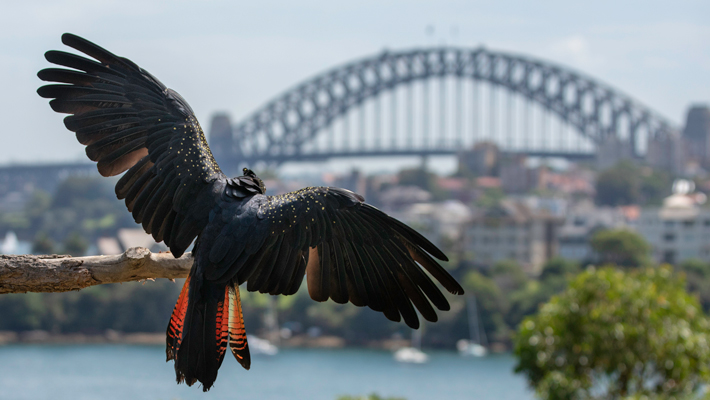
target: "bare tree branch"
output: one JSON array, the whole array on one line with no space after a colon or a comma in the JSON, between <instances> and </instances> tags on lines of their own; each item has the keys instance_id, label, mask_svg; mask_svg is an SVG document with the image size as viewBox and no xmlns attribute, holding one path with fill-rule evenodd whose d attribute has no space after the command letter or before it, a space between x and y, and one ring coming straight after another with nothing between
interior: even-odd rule
<instances>
[{"instance_id":1,"label":"bare tree branch","mask_svg":"<svg viewBox=\"0 0 710 400\"><path fill-rule=\"evenodd\" d=\"M0 256L0 294L9 293L38 292L59 292L75 290L98 284L136 281L147 279L160 278L174 279L187 277L193 262L191 254L187 253L178 259L174 258L171 253L151 253L147 248L137 247L129 249L121 255L77 257L57 255L24 255L12 256L4 255Z\"/></svg>"}]
</instances>

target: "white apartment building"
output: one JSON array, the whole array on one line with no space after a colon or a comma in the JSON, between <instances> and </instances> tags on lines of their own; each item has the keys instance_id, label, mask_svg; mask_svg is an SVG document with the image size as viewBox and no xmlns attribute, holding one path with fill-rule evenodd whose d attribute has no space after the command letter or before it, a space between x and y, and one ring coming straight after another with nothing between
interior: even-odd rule
<instances>
[{"instance_id":1,"label":"white apartment building","mask_svg":"<svg viewBox=\"0 0 710 400\"><path fill-rule=\"evenodd\" d=\"M556 255L558 250L557 231L564 220L545 211L536 211L519 202L507 199L502 201L499 207L493 208L475 214L464 232L464 241L467 250L472 252L477 263L492 264L498 261L508 259L517 261L529 275L539 274L543 265L547 260Z\"/></svg>"},{"instance_id":2,"label":"white apartment building","mask_svg":"<svg viewBox=\"0 0 710 400\"><path fill-rule=\"evenodd\" d=\"M583 201L569 208L565 214L565 221L558 231L559 249L558 255L563 258L580 262L590 260L593 256L590 244L590 240L594 233L600 230L626 228L631 227L629 222L621 207L597 207L590 201Z\"/></svg>"},{"instance_id":3,"label":"white apartment building","mask_svg":"<svg viewBox=\"0 0 710 400\"><path fill-rule=\"evenodd\" d=\"M648 208L642 209L637 225L637 230L649 242L653 250L654 261L675 264L691 258L696 258L706 261L710 261L710 209L700 206L698 199L705 200L702 195L675 194L665 199L662 207Z\"/></svg>"},{"instance_id":4,"label":"white apartment building","mask_svg":"<svg viewBox=\"0 0 710 400\"><path fill-rule=\"evenodd\" d=\"M443 247L445 241L454 242L459 241L463 228L469 221L471 217L471 211L469 207L457 200L449 200L438 203L421 203L413 204L402 211L396 210L386 210L391 216L411 226L437 246Z\"/></svg>"}]
</instances>

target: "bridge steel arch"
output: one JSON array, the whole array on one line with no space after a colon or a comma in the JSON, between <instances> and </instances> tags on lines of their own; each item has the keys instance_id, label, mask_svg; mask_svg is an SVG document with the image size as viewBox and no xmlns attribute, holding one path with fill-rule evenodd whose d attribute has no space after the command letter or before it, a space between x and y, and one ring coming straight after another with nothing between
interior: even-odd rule
<instances>
[{"instance_id":1,"label":"bridge steel arch","mask_svg":"<svg viewBox=\"0 0 710 400\"><path fill-rule=\"evenodd\" d=\"M610 137L625 141L637 156L641 156L640 132L646 140L662 139L678 131L671 122L620 91L566 67L524 56L489 50L483 47L473 49L443 47L402 51L387 51L331 69L299 84L271 101L234 126L231 147L228 154L243 163L265 162L275 164L292 161L327 158L328 154L308 154L303 151L305 144L312 140L324 128L353 108L362 105L364 101L396 88L417 81L450 77L484 82L510 91L540 105L577 130L582 135L598 146ZM452 154L453 148L419 149L427 154ZM411 149L390 149L382 155L413 154ZM622 130L626 132L624 137L619 136ZM352 155L367 155L358 153L353 151Z\"/></svg>"}]
</instances>

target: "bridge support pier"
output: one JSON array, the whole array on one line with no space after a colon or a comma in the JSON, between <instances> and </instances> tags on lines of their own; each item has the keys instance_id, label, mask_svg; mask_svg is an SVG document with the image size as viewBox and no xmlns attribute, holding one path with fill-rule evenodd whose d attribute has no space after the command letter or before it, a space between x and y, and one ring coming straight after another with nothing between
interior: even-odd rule
<instances>
[{"instance_id":1,"label":"bridge support pier","mask_svg":"<svg viewBox=\"0 0 710 400\"><path fill-rule=\"evenodd\" d=\"M423 171L427 171L428 169L428 165L429 157L426 155L422 155L420 159L420 169Z\"/></svg>"}]
</instances>

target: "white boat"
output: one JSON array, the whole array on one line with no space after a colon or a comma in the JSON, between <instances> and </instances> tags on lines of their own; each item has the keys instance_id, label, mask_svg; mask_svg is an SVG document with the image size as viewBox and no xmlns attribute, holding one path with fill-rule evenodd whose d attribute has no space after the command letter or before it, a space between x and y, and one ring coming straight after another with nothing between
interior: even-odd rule
<instances>
[{"instance_id":1,"label":"white boat","mask_svg":"<svg viewBox=\"0 0 710 400\"><path fill-rule=\"evenodd\" d=\"M413 347L405 347L397 350L394 354L394 358L397 362L404 363L422 364L428 362L428 355L420 350Z\"/></svg>"},{"instance_id":2,"label":"white boat","mask_svg":"<svg viewBox=\"0 0 710 400\"><path fill-rule=\"evenodd\" d=\"M278 347L273 344L267 340L254 336L248 336L247 340L249 348L251 354L256 355L263 355L272 356L278 354Z\"/></svg>"},{"instance_id":3,"label":"white boat","mask_svg":"<svg viewBox=\"0 0 710 400\"><path fill-rule=\"evenodd\" d=\"M267 330L266 335L267 339L254 336L248 336L248 344L251 355L257 355L275 356L278 352L278 347L274 343L279 340L279 334L278 319L276 313L276 298L270 295L268 311L265 316L265 323Z\"/></svg>"},{"instance_id":4,"label":"white boat","mask_svg":"<svg viewBox=\"0 0 710 400\"><path fill-rule=\"evenodd\" d=\"M401 348L395 351L394 358L397 362L403 363L422 364L428 362L428 355L421 350L421 330L412 330L411 346Z\"/></svg>"},{"instance_id":5,"label":"white boat","mask_svg":"<svg viewBox=\"0 0 710 400\"><path fill-rule=\"evenodd\" d=\"M483 346L477 343L473 343L466 339L462 339L457 342L456 346L458 351L460 355L465 356L482 357L487 355L487 349Z\"/></svg>"},{"instance_id":6,"label":"white boat","mask_svg":"<svg viewBox=\"0 0 710 400\"><path fill-rule=\"evenodd\" d=\"M487 341L484 329L479 325L478 314L475 296L472 295L467 298L467 307L470 339L462 339L457 342L457 349L460 355L465 356L482 357L487 354L487 349L485 346Z\"/></svg>"}]
</instances>

